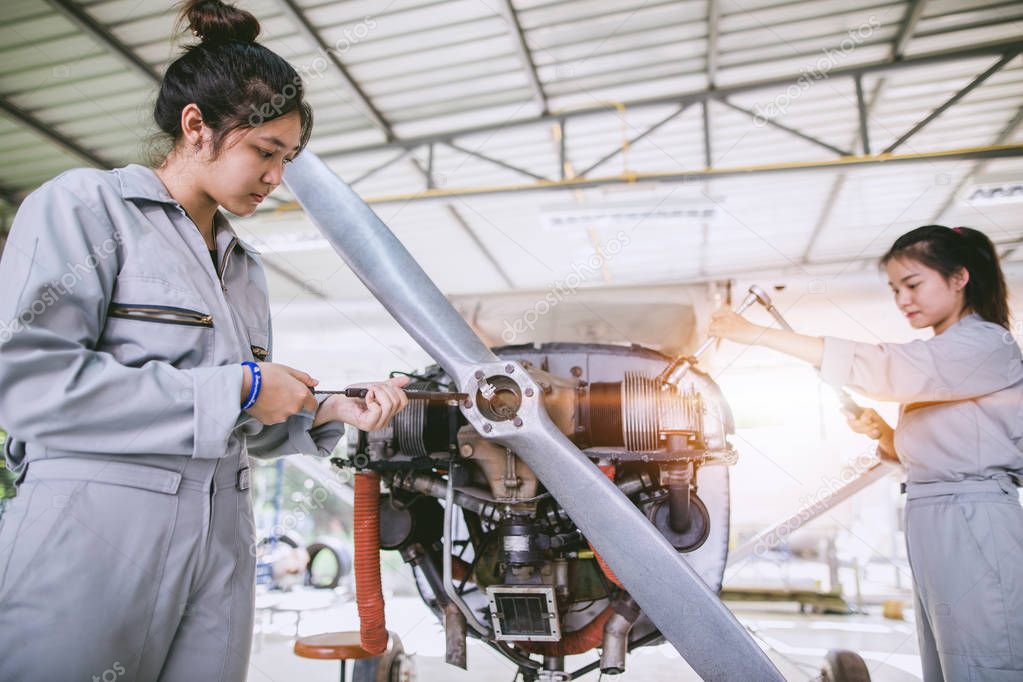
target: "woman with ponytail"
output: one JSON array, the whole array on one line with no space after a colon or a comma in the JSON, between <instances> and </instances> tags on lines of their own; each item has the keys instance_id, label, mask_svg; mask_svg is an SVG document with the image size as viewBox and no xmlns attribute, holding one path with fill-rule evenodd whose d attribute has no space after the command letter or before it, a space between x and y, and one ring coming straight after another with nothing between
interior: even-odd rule
<instances>
[{"instance_id":1,"label":"woman with ponytail","mask_svg":"<svg viewBox=\"0 0 1023 682\"><path fill-rule=\"evenodd\" d=\"M137 164L112 170L74 169L54 178L27 197L18 210L0 265L0 423L9 432L3 448L7 466L18 474L18 491L0 524L0 681L100 679L239 682L246 678L253 622L255 563L249 458L295 454L330 455L348 423L366 431L381 428L405 405L404 379L372 384L365 399L313 397L316 380L304 372L272 361L271 330L266 280L258 252L238 238L222 208L235 215L248 216L281 183L284 166L304 149L313 124L300 76L283 58L256 42L261 26L252 14L214 0L190 0L180 15L198 41L167 67L153 115L170 148L154 169Z\"/></svg>"},{"instance_id":2,"label":"woman with ponytail","mask_svg":"<svg viewBox=\"0 0 1023 682\"><path fill-rule=\"evenodd\" d=\"M756 326L727 310L714 313L710 334L742 343L762 345L814 364L826 381L878 400L901 403L897 428L893 429L872 409L849 421L853 429L879 440L879 453L905 465L905 528L908 556L915 583L916 624L925 682L1023 680L1023 514L1017 489L1023 476L1023 367L1020 350L1010 332L1006 286L994 245L982 232L968 228L927 225L900 236L881 260L896 304L914 329L932 328L933 338L901 344L867 344L831 337L815 337Z\"/></svg>"}]
</instances>

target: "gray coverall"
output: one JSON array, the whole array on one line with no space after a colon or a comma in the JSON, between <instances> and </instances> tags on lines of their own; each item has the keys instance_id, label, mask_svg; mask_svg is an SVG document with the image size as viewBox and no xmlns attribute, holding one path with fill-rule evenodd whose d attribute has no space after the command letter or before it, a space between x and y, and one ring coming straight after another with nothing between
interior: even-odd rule
<instances>
[{"instance_id":1,"label":"gray coverall","mask_svg":"<svg viewBox=\"0 0 1023 682\"><path fill-rule=\"evenodd\" d=\"M907 551L914 578L918 637L925 681L1023 681L1023 512L1016 487L1023 472L1023 362L1019 347L1009 332L973 313L929 340L900 344L868 344L826 337L821 376L835 386L846 386L875 399L902 403L894 444L907 473L905 519Z\"/></svg>"},{"instance_id":2,"label":"gray coverall","mask_svg":"<svg viewBox=\"0 0 1023 682\"><path fill-rule=\"evenodd\" d=\"M10 467L21 473L18 493L0 523L0 681L66 682L77 679L241 681L247 676L254 608L254 524L249 490L249 456L268 457L296 453L328 455L343 434L343 424L334 421L311 429L312 414L304 412L267 428L239 409L244 360L271 358L271 335L266 280L257 252L240 240L221 213L214 218L219 266L216 270L199 231L152 170L132 165L111 171L79 169L63 173L28 196L19 209L0 264L0 422L9 434L4 453Z\"/></svg>"}]
</instances>

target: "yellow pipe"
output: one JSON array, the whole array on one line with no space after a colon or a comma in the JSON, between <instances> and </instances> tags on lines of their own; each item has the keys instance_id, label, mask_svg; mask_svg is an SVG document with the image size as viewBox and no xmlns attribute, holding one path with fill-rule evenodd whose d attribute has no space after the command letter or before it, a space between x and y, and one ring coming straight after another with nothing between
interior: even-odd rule
<instances>
[{"instance_id":1,"label":"yellow pipe","mask_svg":"<svg viewBox=\"0 0 1023 682\"><path fill-rule=\"evenodd\" d=\"M1016 151L1023 155L1023 143L980 146L930 152L844 156L826 160L783 162L666 173L653 173L627 172L612 176L592 177L567 177L562 180L547 180L521 184L452 188L434 188L411 193L378 196L365 199L368 204L390 203L465 195L489 194L560 188L580 188L592 183L607 184L667 181L675 182L719 175L787 170L810 169L892 161L937 160L947 157L968 154L999 151ZM275 208L272 212L297 210L301 207L295 202L289 202Z\"/></svg>"}]
</instances>

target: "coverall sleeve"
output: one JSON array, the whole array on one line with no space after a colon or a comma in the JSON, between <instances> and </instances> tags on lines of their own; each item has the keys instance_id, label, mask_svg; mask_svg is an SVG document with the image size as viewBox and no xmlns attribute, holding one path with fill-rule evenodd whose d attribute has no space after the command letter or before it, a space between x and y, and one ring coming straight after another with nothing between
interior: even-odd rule
<instances>
[{"instance_id":1,"label":"coverall sleeve","mask_svg":"<svg viewBox=\"0 0 1023 682\"><path fill-rule=\"evenodd\" d=\"M953 328L931 339L898 344L891 343L871 344L824 336L824 349L820 373L824 381L835 386L845 386L873 399L905 403L954 401L970 399L995 392L1023 381L1023 370L1018 347L1009 333L1000 333L994 324L980 323L961 329Z\"/></svg>"},{"instance_id":2,"label":"coverall sleeve","mask_svg":"<svg viewBox=\"0 0 1023 682\"><path fill-rule=\"evenodd\" d=\"M239 414L243 367L239 365L179 369L168 363L153 361L137 368L123 365L108 353L94 350L103 328L119 266L119 236L98 199L88 200L59 184L59 179L46 184L25 199L16 216L0 264L4 293L0 298L0 424L16 439L50 448L97 453L155 453L208 458L223 457Z\"/></svg>"},{"instance_id":3,"label":"coverall sleeve","mask_svg":"<svg viewBox=\"0 0 1023 682\"><path fill-rule=\"evenodd\" d=\"M260 425L254 418L250 418L257 426L247 428L254 432L247 435L246 443L249 456L262 459L269 459L294 454L307 454L322 457L329 457L346 430L342 422L327 422L316 427L311 427L314 417L313 413L303 412L289 417L286 422L272 425ZM323 402L319 397L317 402Z\"/></svg>"},{"instance_id":4,"label":"coverall sleeve","mask_svg":"<svg viewBox=\"0 0 1023 682\"><path fill-rule=\"evenodd\" d=\"M311 427L315 416L311 413L304 411L289 417L283 424L263 425L253 418L247 415L249 422L244 429L247 434L246 443L249 456L261 459L272 459L277 457L300 453L328 458L345 432L345 423L337 421L327 422L316 427ZM272 360L273 344L272 321L269 325L267 357L268 361ZM328 396L318 396L317 401L319 406Z\"/></svg>"}]
</instances>

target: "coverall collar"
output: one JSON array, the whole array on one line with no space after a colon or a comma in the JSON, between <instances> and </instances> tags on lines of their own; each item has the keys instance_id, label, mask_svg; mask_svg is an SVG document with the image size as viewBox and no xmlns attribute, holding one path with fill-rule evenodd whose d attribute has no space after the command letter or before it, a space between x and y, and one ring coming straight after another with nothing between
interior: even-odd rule
<instances>
[{"instance_id":1,"label":"coverall collar","mask_svg":"<svg viewBox=\"0 0 1023 682\"><path fill-rule=\"evenodd\" d=\"M121 194L124 199L140 199L176 205L181 205L170 194L162 182L152 169L138 164L130 164L124 167L116 169L121 188Z\"/></svg>"},{"instance_id":2,"label":"coverall collar","mask_svg":"<svg viewBox=\"0 0 1023 682\"><path fill-rule=\"evenodd\" d=\"M153 170L140 164L131 164L115 170L120 184L122 197L127 200L146 200L181 207L180 203L170 195L163 183ZM215 240L221 253L225 252L227 246L234 241L245 250L255 254L260 252L239 238L226 216L218 208L213 217Z\"/></svg>"}]
</instances>

